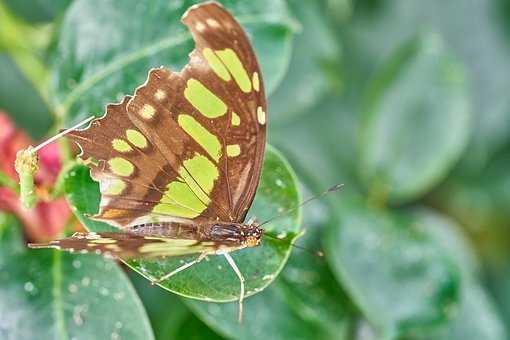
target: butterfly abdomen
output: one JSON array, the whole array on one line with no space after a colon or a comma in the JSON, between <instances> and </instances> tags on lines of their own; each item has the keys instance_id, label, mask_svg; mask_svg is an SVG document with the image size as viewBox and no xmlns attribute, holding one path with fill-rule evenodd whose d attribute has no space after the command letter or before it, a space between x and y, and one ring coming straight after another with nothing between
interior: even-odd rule
<instances>
[{"instance_id":1,"label":"butterfly abdomen","mask_svg":"<svg viewBox=\"0 0 510 340\"><path fill-rule=\"evenodd\" d=\"M195 240L201 242L213 242L218 244L218 249L222 246L230 247L247 246L257 246L264 231L255 224L245 224L226 222L205 222L201 224L170 222L161 222L159 223L149 223L133 226L124 231L143 236L151 236L165 238Z\"/></svg>"}]
</instances>

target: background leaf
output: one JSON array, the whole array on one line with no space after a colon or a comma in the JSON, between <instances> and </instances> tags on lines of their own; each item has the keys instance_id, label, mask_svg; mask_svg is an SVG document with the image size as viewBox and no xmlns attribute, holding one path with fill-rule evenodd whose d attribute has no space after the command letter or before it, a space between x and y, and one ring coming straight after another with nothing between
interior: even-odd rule
<instances>
[{"instance_id":1,"label":"background leaf","mask_svg":"<svg viewBox=\"0 0 510 340\"><path fill-rule=\"evenodd\" d=\"M0 109L10 113L10 115L19 127L24 128L33 138L41 138L53 124L53 120L49 108L31 83L24 75L8 54L0 53L0 72L2 76L0 78Z\"/></svg>"},{"instance_id":2,"label":"background leaf","mask_svg":"<svg viewBox=\"0 0 510 340\"><path fill-rule=\"evenodd\" d=\"M459 226L453 221L429 209L419 208L411 211L415 226L437 241L436 242L460 270L461 274L460 288L461 286L460 300L457 307L452 310L452 320L433 335L435 339L507 339L507 334L491 297L481 283L479 278L480 274L480 268L470 243L461 232Z\"/></svg>"},{"instance_id":3,"label":"background leaf","mask_svg":"<svg viewBox=\"0 0 510 340\"><path fill-rule=\"evenodd\" d=\"M347 65L358 72L358 80L367 79L366 75L371 73L399 45L422 31L430 31L441 35L454 55L458 57L468 72L470 88L469 95L473 114L473 136L469 146L470 151L463 156L468 161L463 165L471 171L479 170L494 152L501 149L507 143L510 129L510 103L505 95L505 89L509 87L510 78L505 70L509 69L510 46L508 38L508 12L505 8L507 0L466 2L462 0L453 0L446 3L441 0L422 1L418 0L393 0L383 1L361 0L358 5L359 10L354 13L353 20L345 29L346 33L345 40L349 42L344 51L349 52L352 57Z\"/></svg>"},{"instance_id":4,"label":"background leaf","mask_svg":"<svg viewBox=\"0 0 510 340\"><path fill-rule=\"evenodd\" d=\"M144 309L138 297L126 277L114 262L95 255L79 256L51 250L28 250L22 240L19 223L13 218L4 214L0 214L0 337L4 339L37 339L95 338L108 339L113 338L152 339L153 335Z\"/></svg>"},{"instance_id":5,"label":"background leaf","mask_svg":"<svg viewBox=\"0 0 510 340\"><path fill-rule=\"evenodd\" d=\"M151 284L141 276L130 270L129 276L138 292L143 303L147 310L156 339L174 340L187 339L223 339L215 333L195 316L191 312L178 297L157 286Z\"/></svg>"},{"instance_id":6,"label":"background leaf","mask_svg":"<svg viewBox=\"0 0 510 340\"><path fill-rule=\"evenodd\" d=\"M188 7L198 1L169 2L165 0L152 1L148 3L132 0L124 1L120 7L115 1L89 0L78 0L73 2L66 14L60 29L60 35L54 59L54 91L56 105L65 113L69 121L82 119L92 114L102 115L106 103L119 101L124 95L133 93L134 89L145 81L149 69L163 65L177 71L188 62L188 54L193 49L191 37L180 22L180 17ZM235 15L251 37L261 66L268 95L274 90L286 71L290 56L292 37L295 24L287 12L286 3L282 0L268 0L252 2L237 0L221 1ZM133 17L137 20L125 20Z\"/></svg>"},{"instance_id":7,"label":"background leaf","mask_svg":"<svg viewBox=\"0 0 510 340\"><path fill-rule=\"evenodd\" d=\"M269 99L269 104L272 122L288 121L294 114L302 113L323 97L330 87L330 82L326 68L327 64L333 62L340 52L340 47L334 36L330 26L324 18L324 9L318 1L289 1L289 5L292 11L301 23L301 28L296 34L293 51L288 72L282 83Z\"/></svg>"},{"instance_id":8,"label":"background leaf","mask_svg":"<svg viewBox=\"0 0 510 340\"><path fill-rule=\"evenodd\" d=\"M391 338L409 335L419 331L429 330L447 322L451 318L449 310L458 301L459 287L459 271L444 252L429 237L412 226L408 218L393 216L385 212L369 209L354 201L343 203L339 224L330 224L325 242L326 256L337 278L344 286L353 300L383 338Z\"/></svg>"},{"instance_id":9,"label":"background leaf","mask_svg":"<svg viewBox=\"0 0 510 340\"><path fill-rule=\"evenodd\" d=\"M290 244L298 235L300 224L300 211L295 211L266 225L266 230L283 241L278 241L266 238L260 247L234 252L232 256L246 279L246 295L251 295L261 291L273 281L281 270L290 254ZM239 281L223 256L209 256L207 259L160 284L167 289L184 296L209 301L224 302L239 299ZM266 152L261 181L254 202L247 216L263 221L283 211L297 205L299 198L295 176L285 160L277 151L269 147ZM78 167L70 172L66 186L69 201L80 219L90 231L115 230L109 225L88 220L83 214L94 214L97 210L99 199L98 184L90 179L88 168ZM199 255L155 259L141 259L131 260L126 264L148 278L159 278Z\"/></svg>"},{"instance_id":10,"label":"background leaf","mask_svg":"<svg viewBox=\"0 0 510 340\"><path fill-rule=\"evenodd\" d=\"M467 141L469 116L464 76L461 66L446 53L442 40L436 35L424 35L403 45L379 72L372 83L362 129L361 151L362 155L360 171L365 180L370 191L381 192L377 195L389 195L389 199L401 201L413 200L441 180L459 158Z\"/></svg>"}]
</instances>

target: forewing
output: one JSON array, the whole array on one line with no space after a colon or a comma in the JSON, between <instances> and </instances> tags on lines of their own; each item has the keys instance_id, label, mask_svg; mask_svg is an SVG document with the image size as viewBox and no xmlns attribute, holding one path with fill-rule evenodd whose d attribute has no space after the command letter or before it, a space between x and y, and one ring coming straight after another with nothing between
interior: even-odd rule
<instances>
[{"instance_id":1,"label":"forewing","mask_svg":"<svg viewBox=\"0 0 510 340\"><path fill-rule=\"evenodd\" d=\"M184 76L192 79L196 77L227 103L229 108L222 125L212 124L211 129L218 129L216 133L220 136L225 136L222 163L228 178L231 203L231 210L236 221L242 221L253 200L259 181L266 141L266 99L260 69L252 46L243 29L231 15L217 3L210 3L206 5L192 7L181 19L191 31L197 46L191 57L190 64L184 71ZM207 72L198 72L203 68Z\"/></svg>"},{"instance_id":2,"label":"forewing","mask_svg":"<svg viewBox=\"0 0 510 340\"><path fill-rule=\"evenodd\" d=\"M203 242L195 240L185 239L178 239L150 236L146 236L128 233L118 232L101 232L99 233L76 233L70 237L58 240L51 241L48 243L28 244L30 248L53 248L61 250L82 253L91 253L107 255L124 259L135 258L144 258L171 256L177 256L198 253L210 253L217 249L216 243L212 242Z\"/></svg>"},{"instance_id":3,"label":"forewing","mask_svg":"<svg viewBox=\"0 0 510 340\"><path fill-rule=\"evenodd\" d=\"M179 73L162 68L150 70L147 82L137 89L133 97L126 97L122 103L108 106L105 117L93 121L89 129L72 132L71 136L83 150L82 158L91 166L93 178L100 181L101 195L100 210L96 218L121 227L149 222L172 221L176 219L238 221L243 220L255 193L259 180L265 144L266 105L262 80L254 52L243 30L231 15L217 3L208 3L192 7L183 17L183 21L191 31L197 47L191 54L189 64Z\"/></svg>"}]
</instances>

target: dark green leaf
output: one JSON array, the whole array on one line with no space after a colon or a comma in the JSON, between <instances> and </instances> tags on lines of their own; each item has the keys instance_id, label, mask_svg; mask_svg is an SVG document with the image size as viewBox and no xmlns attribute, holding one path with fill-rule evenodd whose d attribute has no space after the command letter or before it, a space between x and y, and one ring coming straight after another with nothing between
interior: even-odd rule
<instances>
[{"instance_id":1,"label":"dark green leaf","mask_svg":"<svg viewBox=\"0 0 510 340\"><path fill-rule=\"evenodd\" d=\"M13 60L6 54L0 54L0 110L7 112L14 120L17 125L25 130L35 138L40 138L46 133L53 123L53 119L45 102L39 95L35 88L31 83L24 75Z\"/></svg>"},{"instance_id":2,"label":"dark green leaf","mask_svg":"<svg viewBox=\"0 0 510 340\"><path fill-rule=\"evenodd\" d=\"M459 289L459 271L445 252L429 237L413 225L413 220L405 216L393 215L380 211L370 209L355 201L349 202L343 196L340 214L341 218L339 223L330 225L325 242L326 256L335 274L364 315L374 326L379 334L384 338L413 334L419 331L433 329L446 323L451 317L449 310L454 306L458 299Z\"/></svg>"},{"instance_id":3,"label":"dark green leaf","mask_svg":"<svg viewBox=\"0 0 510 340\"><path fill-rule=\"evenodd\" d=\"M202 321L192 314L190 313L187 317L179 326L177 330L177 336L174 338L177 340L223 340L224 338L216 333L205 325Z\"/></svg>"},{"instance_id":4,"label":"dark green leaf","mask_svg":"<svg viewBox=\"0 0 510 340\"><path fill-rule=\"evenodd\" d=\"M23 18L28 21L34 23L38 23L51 21L61 14L62 14L66 7L70 4L72 0L3 0L6 6L16 15Z\"/></svg>"},{"instance_id":5,"label":"dark green leaf","mask_svg":"<svg viewBox=\"0 0 510 340\"><path fill-rule=\"evenodd\" d=\"M21 228L15 219L4 214L0 218L0 297L0 338L7 339L152 339L153 335L145 312L136 293L122 271L113 262L94 255L80 256L49 250L28 250L22 242Z\"/></svg>"},{"instance_id":6,"label":"dark green leaf","mask_svg":"<svg viewBox=\"0 0 510 340\"><path fill-rule=\"evenodd\" d=\"M467 141L469 129L469 115L464 76L462 68L446 51L442 40L437 35L428 34L417 37L401 46L378 73L371 85L362 129L361 158L360 171L372 193L386 196L395 201L411 201L428 190L444 177L459 158Z\"/></svg>"},{"instance_id":7,"label":"dark green leaf","mask_svg":"<svg viewBox=\"0 0 510 340\"><path fill-rule=\"evenodd\" d=\"M283 242L265 238L261 247L234 252L232 256L246 279L247 295L252 295L262 290L270 284L282 269L291 251L289 243L298 236L300 225L300 211L296 211L265 226L270 234L286 240ZM184 296L210 301L224 302L236 300L239 295L239 281L223 256L209 256L209 258L164 282L163 286L169 290ZM254 203L247 217L256 217L258 221L263 221L289 208L297 205L299 198L295 176L287 163L277 151L268 146L265 158L261 180ZM67 181L66 190L70 202L81 221L92 231L114 230L114 228L104 223L94 222L88 219L83 214L96 214L99 201L98 184L90 179L88 168L78 167L71 171ZM150 260L129 260L128 265L145 276L151 278L159 278L197 257L195 256L183 256L179 257Z\"/></svg>"},{"instance_id":8,"label":"dark green leaf","mask_svg":"<svg viewBox=\"0 0 510 340\"><path fill-rule=\"evenodd\" d=\"M188 53L193 49L191 37L180 22L180 17L188 7L198 1L169 2L165 0L152 1L148 3L133 0L123 1L121 5L115 2L96 0L76 0L70 7L65 16L60 32L54 67L55 73L54 91L56 96L56 101L69 120L77 120L93 114L101 115L107 103L119 100L122 96L133 93L134 89L145 81L149 68L165 65L177 71L188 61ZM251 37L262 67L267 93L271 93L276 87L285 72L290 57L292 37L295 23L289 16L285 3L281 0L269 0L249 2L238 0L221 1L239 20Z\"/></svg>"}]
</instances>

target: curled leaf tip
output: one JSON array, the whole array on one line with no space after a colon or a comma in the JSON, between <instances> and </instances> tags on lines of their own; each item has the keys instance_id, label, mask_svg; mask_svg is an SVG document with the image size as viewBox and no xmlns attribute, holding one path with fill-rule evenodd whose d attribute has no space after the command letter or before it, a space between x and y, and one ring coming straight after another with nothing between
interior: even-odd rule
<instances>
[{"instance_id":1,"label":"curled leaf tip","mask_svg":"<svg viewBox=\"0 0 510 340\"><path fill-rule=\"evenodd\" d=\"M18 151L16 156L15 165L15 169L19 176L20 182L20 199L24 207L29 208L33 208L37 200L34 183L34 176L38 169L38 157L36 152L34 152L33 147L29 146L28 148Z\"/></svg>"}]
</instances>

